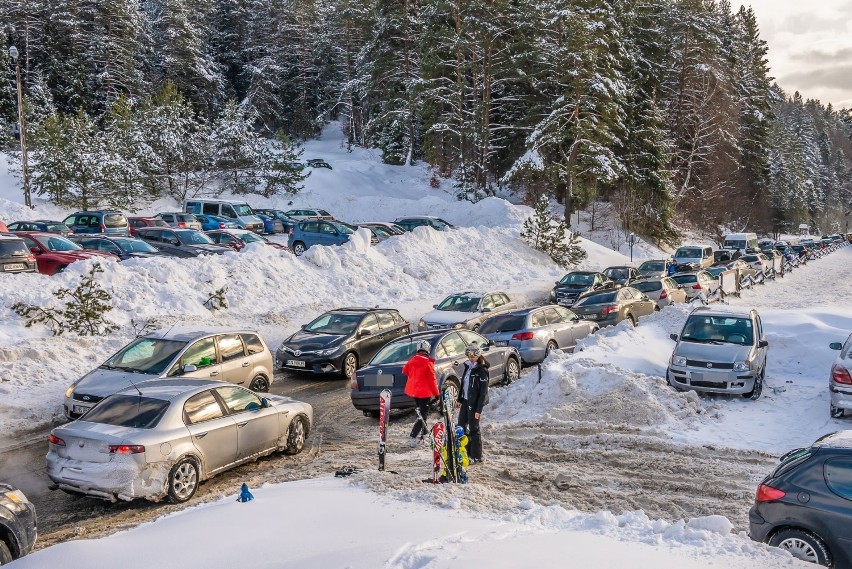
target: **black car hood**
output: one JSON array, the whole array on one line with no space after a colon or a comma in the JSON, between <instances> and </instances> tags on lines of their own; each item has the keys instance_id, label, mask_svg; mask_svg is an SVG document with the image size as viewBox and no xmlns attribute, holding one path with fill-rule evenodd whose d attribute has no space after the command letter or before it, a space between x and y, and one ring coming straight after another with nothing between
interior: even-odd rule
<instances>
[{"instance_id":1,"label":"black car hood","mask_svg":"<svg viewBox=\"0 0 852 569\"><path fill-rule=\"evenodd\" d=\"M570 292L585 291L591 289L593 285L558 285L552 290L562 292Z\"/></svg>"},{"instance_id":2,"label":"black car hood","mask_svg":"<svg viewBox=\"0 0 852 569\"><path fill-rule=\"evenodd\" d=\"M299 331L283 342L283 345L292 350L309 351L324 349L337 346L344 342L349 336L327 334L323 334Z\"/></svg>"}]
</instances>

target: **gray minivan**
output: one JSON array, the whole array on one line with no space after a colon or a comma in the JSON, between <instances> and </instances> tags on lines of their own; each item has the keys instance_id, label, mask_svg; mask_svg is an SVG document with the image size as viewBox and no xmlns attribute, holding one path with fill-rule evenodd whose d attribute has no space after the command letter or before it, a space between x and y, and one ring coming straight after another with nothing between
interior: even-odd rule
<instances>
[{"instance_id":1,"label":"gray minivan","mask_svg":"<svg viewBox=\"0 0 852 569\"><path fill-rule=\"evenodd\" d=\"M713 251L712 247L692 245L693 246L684 246L677 249L673 256L674 261L679 265L684 264L694 264L701 268L710 267L714 261Z\"/></svg>"},{"instance_id":2,"label":"gray minivan","mask_svg":"<svg viewBox=\"0 0 852 569\"><path fill-rule=\"evenodd\" d=\"M193 214L213 215L227 218L231 220L241 228L253 231L260 234L264 232L264 223L254 212L246 202L237 200L217 199L191 199L184 202L184 211Z\"/></svg>"}]
</instances>

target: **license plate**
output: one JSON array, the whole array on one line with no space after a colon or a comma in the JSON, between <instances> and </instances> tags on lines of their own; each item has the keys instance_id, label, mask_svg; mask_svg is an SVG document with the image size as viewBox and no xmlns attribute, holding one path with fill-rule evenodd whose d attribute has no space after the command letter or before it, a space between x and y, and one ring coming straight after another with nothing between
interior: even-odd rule
<instances>
[{"instance_id":1,"label":"license plate","mask_svg":"<svg viewBox=\"0 0 852 569\"><path fill-rule=\"evenodd\" d=\"M13 263L11 264L5 264L4 266L4 270L7 271L23 270L27 267L24 264L20 263Z\"/></svg>"},{"instance_id":2,"label":"license plate","mask_svg":"<svg viewBox=\"0 0 852 569\"><path fill-rule=\"evenodd\" d=\"M571 306L574 304L574 300L568 299L560 299L559 301L558 299L558 304L562 306Z\"/></svg>"},{"instance_id":3,"label":"license plate","mask_svg":"<svg viewBox=\"0 0 852 569\"><path fill-rule=\"evenodd\" d=\"M88 406L78 405L73 405L72 408L72 413L80 415L84 414L92 408Z\"/></svg>"},{"instance_id":4,"label":"license plate","mask_svg":"<svg viewBox=\"0 0 852 569\"><path fill-rule=\"evenodd\" d=\"M583 318L587 320L595 320L597 319L597 315L591 314L589 315L583 315Z\"/></svg>"},{"instance_id":5,"label":"license plate","mask_svg":"<svg viewBox=\"0 0 852 569\"><path fill-rule=\"evenodd\" d=\"M495 345L499 347L509 346L508 345L508 341L495 341Z\"/></svg>"},{"instance_id":6,"label":"license plate","mask_svg":"<svg viewBox=\"0 0 852 569\"><path fill-rule=\"evenodd\" d=\"M392 387L394 383L394 374L368 374L364 376L364 387Z\"/></svg>"},{"instance_id":7,"label":"license plate","mask_svg":"<svg viewBox=\"0 0 852 569\"><path fill-rule=\"evenodd\" d=\"M287 360L286 363L287 366L304 368L305 366L305 361L297 360Z\"/></svg>"}]
</instances>

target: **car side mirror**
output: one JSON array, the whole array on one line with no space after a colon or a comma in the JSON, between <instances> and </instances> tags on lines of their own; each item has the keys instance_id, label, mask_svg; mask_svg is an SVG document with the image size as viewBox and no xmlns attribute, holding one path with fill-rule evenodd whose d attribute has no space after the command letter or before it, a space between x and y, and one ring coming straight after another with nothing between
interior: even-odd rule
<instances>
[{"instance_id":1,"label":"car side mirror","mask_svg":"<svg viewBox=\"0 0 852 569\"><path fill-rule=\"evenodd\" d=\"M183 370L181 370L185 373L188 373L197 371L197 367L191 364L187 364L183 366Z\"/></svg>"},{"instance_id":2,"label":"car side mirror","mask_svg":"<svg viewBox=\"0 0 852 569\"><path fill-rule=\"evenodd\" d=\"M438 307L438 305L436 304L432 306L434 308L432 309L437 309Z\"/></svg>"},{"instance_id":3,"label":"car side mirror","mask_svg":"<svg viewBox=\"0 0 852 569\"><path fill-rule=\"evenodd\" d=\"M30 252L36 255L42 254L41 253L41 249L38 247L32 246L34 247L30 247Z\"/></svg>"},{"instance_id":4,"label":"car side mirror","mask_svg":"<svg viewBox=\"0 0 852 569\"><path fill-rule=\"evenodd\" d=\"M368 336L372 334L372 332L368 329L361 329L360 331L359 329L358 336L361 337Z\"/></svg>"},{"instance_id":5,"label":"car side mirror","mask_svg":"<svg viewBox=\"0 0 852 569\"><path fill-rule=\"evenodd\" d=\"M305 330L307 328L307 324L303 324L299 327L303 330Z\"/></svg>"},{"instance_id":6,"label":"car side mirror","mask_svg":"<svg viewBox=\"0 0 852 569\"><path fill-rule=\"evenodd\" d=\"M679 334L670 334L670 339L674 341L678 341L679 336L677 335Z\"/></svg>"},{"instance_id":7,"label":"car side mirror","mask_svg":"<svg viewBox=\"0 0 852 569\"><path fill-rule=\"evenodd\" d=\"M488 307L483 307L481 310L482 313L487 313L492 311L492 309Z\"/></svg>"},{"instance_id":8,"label":"car side mirror","mask_svg":"<svg viewBox=\"0 0 852 569\"><path fill-rule=\"evenodd\" d=\"M261 408L263 408L265 409L270 407L270 403L268 399L264 398L261 398Z\"/></svg>"},{"instance_id":9,"label":"car side mirror","mask_svg":"<svg viewBox=\"0 0 852 569\"><path fill-rule=\"evenodd\" d=\"M764 348L769 346L769 342L766 340L760 340L758 344L759 349L760 348Z\"/></svg>"},{"instance_id":10,"label":"car side mirror","mask_svg":"<svg viewBox=\"0 0 852 569\"><path fill-rule=\"evenodd\" d=\"M178 246L180 245L180 241L178 239L174 239L169 242L173 245Z\"/></svg>"},{"instance_id":11,"label":"car side mirror","mask_svg":"<svg viewBox=\"0 0 852 569\"><path fill-rule=\"evenodd\" d=\"M829 343L829 348L833 350L838 350L838 351L842 349L842 344L839 342L834 342L830 344Z\"/></svg>"},{"instance_id":12,"label":"car side mirror","mask_svg":"<svg viewBox=\"0 0 852 569\"><path fill-rule=\"evenodd\" d=\"M560 285L560 281L555 281L555 285L559 286Z\"/></svg>"}]
</instances>

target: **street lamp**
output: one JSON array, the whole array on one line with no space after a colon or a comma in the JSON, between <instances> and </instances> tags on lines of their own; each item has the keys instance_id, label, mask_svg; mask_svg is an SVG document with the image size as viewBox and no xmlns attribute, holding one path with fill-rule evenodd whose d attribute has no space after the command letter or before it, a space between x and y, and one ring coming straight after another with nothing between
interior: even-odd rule
<instances>
[{"instance_id":1,"label":"street lamp","mask_svg":"<svg viewBox=\"0 0 852 569\"><path fill-rule=\"evenodd\" d=\"M19 56L19 52L15 46L10 46L9 50L9 54L14 61L16 66L17 90L18 114L19 134L21 146L21 157L23 176L25 205L32 208L30 193L30 184L28 166L26 142L26 135L25 112L23 102L23 96Z\"/></svg>"}]
</instances>

